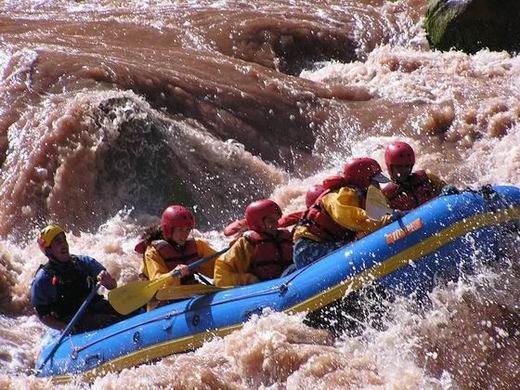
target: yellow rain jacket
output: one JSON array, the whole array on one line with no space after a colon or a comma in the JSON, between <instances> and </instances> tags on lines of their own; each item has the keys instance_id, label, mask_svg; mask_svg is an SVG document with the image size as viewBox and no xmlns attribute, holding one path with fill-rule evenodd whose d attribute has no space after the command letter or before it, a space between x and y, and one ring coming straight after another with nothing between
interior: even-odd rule
<instances>
[{"instance_id":1,"label":"yellow rain jacket","mask_svg":"<svg viewBox=\"0 0 520 390\"><path fill-rule=\"evenodd\" d=\"M247 272L251 264L251 260L255 250L254 245L244 237L240 237L225 254L217 259L215 264L214 283L217 287L222 287L253 284L259 282L258 278L251 273Z\"/></svg>"},{"instance_id":2,"label":"yellow rain jacket","mask_svg":"<svg viewBox=\"0 0 520 390\"><path fill-rule=\"evenodd\" d=\"M356 240L378 229L391 222L391 216L387 215L376 221L370 219L365 211L361 206L361 202L358 193L355 189L348 187L342 187L337 191L326 194L319 202L328 215L338 224L345 228L355 232ZM294 233L294 241L302 238L306 238L314 241L321 242L320 238L313 234L307 226L303 225L297 227Z\"/></svg>"},{"instance_id":3,"label":"yellow rain jacket","mask_svg":"<svg viewBox=\"0 0 520 390\"><path fill-rule=\"evenodd\" d=\"M167 273L170 271L167 266L163 258L153 244L147 246L144 256L144 263L143 272L150 280L154 280ZM198 255L202 258L208 257L216 252L204 241L196 239L195 241ZM197 272L213 279L214 273L215 260L213 259L203 264L197 268ZM180 278L172 278L164 285L180 285Z\"/></svg>"}]
</instances>

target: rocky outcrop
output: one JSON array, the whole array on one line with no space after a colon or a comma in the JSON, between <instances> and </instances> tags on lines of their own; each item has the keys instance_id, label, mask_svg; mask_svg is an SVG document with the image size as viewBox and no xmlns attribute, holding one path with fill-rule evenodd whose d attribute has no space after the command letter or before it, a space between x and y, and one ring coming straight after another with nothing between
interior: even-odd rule
<instances>
[{"instance_id":1,"label":"rocky outcrop","mask_svg":"<svg viewBox=\"0 0 520 390\"><path fill-rule=\"evenodd\" d=\"M474 53L484 48L488 48L493 51L500 51L505 50L511 53L518 53L520 49L520 0L431 0L426 15L424 24L429 41L433 48L441 50L449 50L453 48L469 53Z\"/></svg>"}]
</instances>

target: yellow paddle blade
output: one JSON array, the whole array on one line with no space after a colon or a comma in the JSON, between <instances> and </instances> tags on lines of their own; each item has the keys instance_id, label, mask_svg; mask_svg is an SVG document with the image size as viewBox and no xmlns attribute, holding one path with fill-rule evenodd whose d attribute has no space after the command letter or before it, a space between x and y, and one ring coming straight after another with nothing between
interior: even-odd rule
<instances>
[{"instance_id":1,"label":"yellow paddle blade","mask_svg":"<svg viewBox=\"0 0 520 390\"><path fill-rule=\"evenodd\" d=\"M154 296L158 289L162 287L167 280L174 277L180 277L181 274L179 270L175 269L152 281L139 281L133 282L121 287L111 290L108 295L109 302L117 312L126 315L148 303ZM214 258L219 256L229 250L229 246L205 258L196 261L188 266L190 272L193 272L198 267Z\"/></svg>"},{"instance_id":2,"label":"yellow paddle blade","mask_svg":"<svg viewBox=\"0 0 520 390\"><path fill-rule=\"evenodd\" d=\"M145 280L132 282L128 284L109 291L108 296L109 302L116 311L121 314L126 315L148 303L154 296L157 291L172 275L167 274L153 281L149 281Z\"/></svg>"},{"instance_id":3,"label":"yellow paddle blade","mask_svg":"<svg viewBox=\"0 0 520 390\"><path fill-rule=\"evenodd\" d=\"M198 284L192 284L194 285L167 286L161 289L157 292L156 297L159 300L166 300L185 299L191 297L195 295L202 295L226 290L228 288L222 288L214 286Z\"/></svg>"},{"instance_id":4,"label":"yellow paddle blade","mask_svg":"<svg viewBox=\"0 0 520 390\"><path fill-rule=\"evenodd\" d=\"M387 214L392 214L393 210L388 205L387 200L385 196L381 190L372 185L368 188L366 200L366 205L365 209L370 219L374 220L378 220L382 217Z\"/></svg>"}]
</instances>

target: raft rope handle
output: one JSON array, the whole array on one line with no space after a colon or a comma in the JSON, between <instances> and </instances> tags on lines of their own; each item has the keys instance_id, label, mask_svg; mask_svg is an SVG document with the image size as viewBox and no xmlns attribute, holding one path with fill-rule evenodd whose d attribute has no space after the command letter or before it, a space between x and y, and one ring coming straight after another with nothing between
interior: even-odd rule
<instances>
[{"instance_id":1,"label":"raft rope handle","mask_svg":"<svg viewBox=\"0 0 520 390\"><path fill-rule=\"evenodd\" d=\"M481 195L483 198L490 211L495 212L500 210L507 209L511 207L499 193L495 190L491 184L482 185L478 190L473 189L467 186L462 192L467 192Z\"/></svg>"},{"instance_id":2,"label":"raft rope handle","mask_svg":"<svg viewBox=\"0 0 520 390\"><path fill-rule=\"evenodd\" d=\"M279 285L278 288L279 293L283 296L287 293L289 286L289 285L293 280L304 272L313 264L321 260L321 257L306 265L304 268L295 271L288 275L293 275L287 281Z\"/></svg>"},{"instance_id":3,"label":"raft rope handle","mask_svg":"<svg viewBox=\"0 0 520 390\"><path fill-rule=\"evenodd\" d=\"M506 202L503 196L494 189L492 185L488 184L481 187L480 191L485 199L489 202L493 202L496 206L493 211L497 211L501 209L507 209L512 207L512 205Z\"/></svg>"},{"instance_id":4,"label":"raft rope handle","mask_svg":"<svg viewBox=\"0 0 520 390\"><path fill-rule=\"evenodd\" d=\"M125 332L139 327L148 324L162 320L166 319L170 319L175 316L188 313L196 309L189 308L177 312L173 311L165 314L137 324L132 326L127 327L118 331L112 333L97 340L95 340L80 347L73 348L78 353L87 348L107 339ZM226 303L233 302L248 298L266 295L268 295L279 292L280 286L274 286L264 290L242 296L228 299L197 307L197 310L207 308L205 307L215 306Z\"/></svg>"},{"instance_id":5,"label":"raft rope handle","mask_svg":"<svg viewBox=\"0 0 520 390\"><path fill-rule=\"evenodd\" d=\"M70 334L69 337L69 342L71 350L72 350L71 354L71 358L74 360L76 360L78 352L79 347L75 345L72 339L72 334Z\"/></svg>"},{"instance_id":6,"label":"raft rope handle","mask_svg":"<svg viewBox=\"0 0 520 390\"><path fill-rule=\"evenodd\" d=\"M508 209L514 206L505 201L504 197L499 194L490 184L481 187L480 191L485 199L489 202L493 202L494 207L490 207L494 213L502 209L503 210ZM520 233L520 220L516 221L512 221L512 223Z\"/></svg>"}]
</instances>

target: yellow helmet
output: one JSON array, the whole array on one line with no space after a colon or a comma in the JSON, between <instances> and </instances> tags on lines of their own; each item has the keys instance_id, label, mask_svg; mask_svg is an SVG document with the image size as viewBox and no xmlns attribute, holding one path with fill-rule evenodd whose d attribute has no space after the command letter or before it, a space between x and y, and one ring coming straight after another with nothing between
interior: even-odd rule
<instances>
[{"instance_id":1,"label":"yellow helmet","mask_svg":"<svg viewBox=\"0 0 520 390\"><path fill-rule=\"evenodd\" d=\"M40 248L45 255L46 250L52 243L55 237L61 233L64 233L64 231L59 225L51 224L42 229L37 240Z\"/></svg>"}]
</instances>

